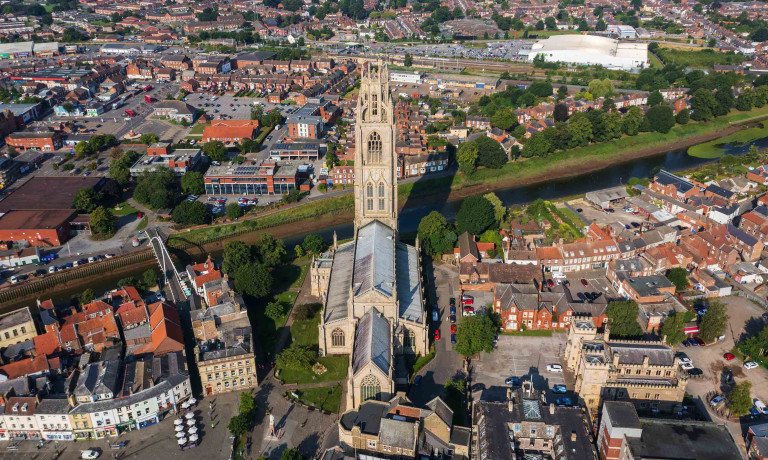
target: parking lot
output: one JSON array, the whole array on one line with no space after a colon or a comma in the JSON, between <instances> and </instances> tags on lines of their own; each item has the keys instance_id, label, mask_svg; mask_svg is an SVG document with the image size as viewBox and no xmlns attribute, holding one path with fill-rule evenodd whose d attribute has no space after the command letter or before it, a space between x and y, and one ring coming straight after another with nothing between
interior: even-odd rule
<instances>
[{"instance_id":1,"label":"parking lot","mask_svg":"<svg viewBox=\"0 0 768 460\"><path fill-rule=\"evenodd\" d=\"M549 337L499 335L495 351L489 354L482 354L480 359L473 361L474 381L483 383L486 391L506 391L505 379L509 377L517 377L522 380L531 379L536 389L541 391L550 389L555 385L564 384L572 391L574 382L563 372L549 372L546 368L548 364L560 364L567 338L566 333L554 333Z\"/></svg>"},{"instance_id":2,"label":"parking lot","mask_svg":"<svg viewBox=\"0 0 768 460\"><path fill-rule=\"evenodd\" d=\"M640 224L646 220L642 214L635 215L622 209L625 204L621 204L611 207L615 212L607 213L601 209L595 207L583 199L569 201L569 204L576 209L582 209L581 215L588 219L590 222L594 222L602 226L617 222L623 225L629 225L634 229L633 222Z\"/></svg>"},{"instance_id":3,"label":"parking lot","mask_svg":"<svg viewBox=\"0 0 768 460\"><path fill-rule=\"evenodd\" d=\"M503 41L489 42L484 44L478 43L478 47L470 46L466 46L462 44L448 44L418 45L407 47L400 45L384 45L381 49L385 52L400 54L404 54L407 52L415 56L426 56L456 58L485 59L501 59L511 61L516 61L524 59L520 56L520 51L531 47L532 42L520 40Z\"/></svg>"}]
</instances>

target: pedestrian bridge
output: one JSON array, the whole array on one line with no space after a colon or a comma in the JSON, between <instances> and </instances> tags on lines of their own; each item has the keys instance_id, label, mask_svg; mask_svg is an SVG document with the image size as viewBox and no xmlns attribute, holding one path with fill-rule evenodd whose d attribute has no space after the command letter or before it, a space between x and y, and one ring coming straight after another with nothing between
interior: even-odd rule
<instances>
[{"instance_id":1,"label":"pedestrian bridge","mask_svg":"<svg viewBox=\"0 0 768 460\"><path fill-rule=\"evenodd\" d=\"M187 281L183 280L174 263L165 243L167 237L161 233L157 227L145 230L145 232L163 274L165 284L172 300L175 304L188 300L191 294L190 287Z\"/></svg>"}]
</instances>

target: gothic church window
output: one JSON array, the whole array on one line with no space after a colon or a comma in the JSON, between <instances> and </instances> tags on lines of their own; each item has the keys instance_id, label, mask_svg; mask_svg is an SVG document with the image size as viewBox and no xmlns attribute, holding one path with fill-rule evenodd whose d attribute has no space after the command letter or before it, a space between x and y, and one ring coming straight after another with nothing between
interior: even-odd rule
<instances>
[{"instance_id":1,"label":"gothic church window","mask_svg":"<svg viewBox=\"0 0 768 460\"><path fill-rule=\"evenodd\" d=\"M332 346L337 347L344 346L345 344L345 337L344 332L340 329L336 328L338 329L333 330L332 335Z\"/></svg>"},{"instance_id":2,"label":"gothic church window","mask_svg":"<svg viewBox=\"0 0 768 460\"><path fill-rule=\"evenodd\" d=\"M368 375L362 381L360 393L361 403L366 401L370 399L378 399L381 391L380 385L378 379L373 375Z\"/></svg>"},{"instance_id":3,"label":"gothic church window","mask_svg":"<svg viewBox=\"0 0 768 460\"><path fill-rule=\"evenodd\" d=\"M368 136L367 149L367 157L366 159L367 163L380 163L382 154L382 141L380 136L377 132L373 132Z\"/></svg>"}]
</instances>

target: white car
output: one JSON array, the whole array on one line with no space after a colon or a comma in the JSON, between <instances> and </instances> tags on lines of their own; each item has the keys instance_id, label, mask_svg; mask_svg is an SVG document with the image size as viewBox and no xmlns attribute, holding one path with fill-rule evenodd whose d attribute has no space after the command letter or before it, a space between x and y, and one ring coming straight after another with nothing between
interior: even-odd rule
<instances>
[{"instance_id":1,"label":"white car","mask_svg":"<svg viewBox=\"0 0 768 460\"><path fill-rule=\"evenodd\" d=\"M755 362L750 362L747 362L743 365L745 369L751 369L759 367L757 366L759 365Z\"/></svg>"},{"instance_id":2,"label":"white car","mask_svg":"<svg viewBox=\"0 0 768 460\"><path fill-rule=\"evenodd\" d=\"M689 361L690 362L682 363L681 364L682 369L686 370L690 370L694 368L693 364Z\"/></svg>"},{"instance_id":3,"label":"white car","mask_svg":"<svg viewBox=\"0 0 768 460\"><path fill-rule=\"evenodd\" d=\"M712 407L716 407L721 403L725 400L724 399L723 396L719 395L717 395L710 400L710 404Z\"/></svg>"},{"instance_id":4,"label":"white car","mask_svg":"<svg viewBox=\"0 0 768 460\"><path fill-rule=\"evenodd\" d=\"M87 449L89 450L85 450L81 451L81 459L96 459L100 456L100 452L96 451L97 450Z\"/></svg>"},{"instance_id":5,"label":"white car","mask_svg":"<svg viewBox=\"0 0 768 460\"><path fill-rule=\"evenodd\" d=\"M681 357L680 359L679 357L680 363L681 365L690 364L692 364L692 362L690 358L686 357Z\"/></svg>"},{"instance_id":6,"label":"white car","mask_svg":"<svg viewBox=\"0 0 768 460\"><path fill-rule=\"evenodd\" d=\"M754 400L754 405L755 409L764 414L766 411L766 406L760 399L756 398Z\"/></svg>"},{"instance_id":7,"label":"white car","mask_svg":"<svg viewBox=\"0 0 768 460\"><path fill-rule=\"evenodd\" d=\"M561 365L557 364L548 364L546 367L546 368L548 372L561 373L562 371L563 370Z\"/></svg>"}]
</instances>

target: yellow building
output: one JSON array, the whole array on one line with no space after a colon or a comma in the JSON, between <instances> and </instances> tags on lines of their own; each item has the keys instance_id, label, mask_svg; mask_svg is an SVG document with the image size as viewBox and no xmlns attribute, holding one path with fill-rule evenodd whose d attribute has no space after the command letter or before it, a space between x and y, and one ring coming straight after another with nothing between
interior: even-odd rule
<instances>
[{"instance_id":1,"label":"yellow building","mask_svg":"<svg viewBox=\"0 0 768 460\"><path fill-rule=\"evenodd\" d=\"M15 344L30 340L38 334L28 306L23 308L0 316L0 348L4 348Z\"/></svg>"},{"instance_id":2,"label":"yellow building","mask_svg":"<svg viewBox=\"0 0 768 460\"><path fill-rule=\"evenodd\" d=\"M596 417L603 402L609 400L632 401L640 412L672 412L678 410L684 396L687 383L687 375L681 370L679 360L675 355L674 350L664 342L645 341L611 340L608 324L602 331L596 328L592 319L588 317L574 317L571 323L565 353L565 365L576 377L575 390L583 399L591 417Z\"/></svg>"},{"instance_id":3,"label":"yellow building","mask_svg":"<svg viewBox=\"0 0 768 460\"><path fill-rule=\"evenodd\" d=\"M210 395L256 387L258 383L256 368L255 357L252 346L251 327L245 327L238 327L222 332L222 340L210 341L195 347L195 357L200 376L204 394Z\"/></svg>"}]
</instances>

